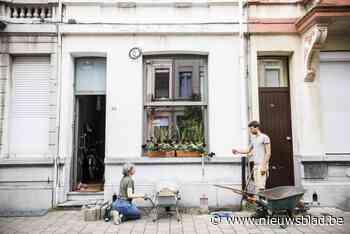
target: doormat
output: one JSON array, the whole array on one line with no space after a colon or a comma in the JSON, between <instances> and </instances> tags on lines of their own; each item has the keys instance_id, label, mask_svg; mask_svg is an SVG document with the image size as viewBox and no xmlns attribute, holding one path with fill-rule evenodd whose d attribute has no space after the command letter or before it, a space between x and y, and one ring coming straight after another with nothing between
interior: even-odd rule
<instances>
[{"instance_id":1,"label":"doormat","mask_svg":"<svg viewBox=\"0 0 350 234\"><path fill-rule=\"evenodd\" d=\"M48 211L47 209L40 209L38 210L0 210L0 217L35 217L47 215Z\"/></svg>"},{"instance_id":2,"label":"doormat","mask_svg":"<svg viewBox=\"0 0 350 234\"><path fill-rule=\"evenodd\" d=\"M103 184L101 183L90 183L88 184L81 184L80 189L74 190L77 192L102 192L103 190Z\"/></svg>"}]
</instances>

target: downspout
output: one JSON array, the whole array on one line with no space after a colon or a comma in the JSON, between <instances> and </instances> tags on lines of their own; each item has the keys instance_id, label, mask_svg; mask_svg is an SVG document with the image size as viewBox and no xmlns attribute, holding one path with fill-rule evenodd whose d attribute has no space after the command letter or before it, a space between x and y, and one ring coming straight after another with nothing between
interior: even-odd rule
<instances>
[{"instance_id":1,"label":"downspout","mask_svg":"<svg viewBox=\"0 0 350 234\"><path fill-rule=\"evenodd\" d=\"M243 146L246 148L248 145L248 133L247 129L248 121L248 105L247 96L248 92L246 68L246 62L245 57L246 53L245 40L245 26L246 22L245 18L244 9L246 2L245 0L239 0L239 57L240 81L241 99L241 120L242 128ZM241 157L242 186L242 190L246 189L245 188L246 182L246 157Z\"/></svg>"},{"instance_id":2,"label":"downspout","mask_svg":"<svg viewBox=\"0 0 350 234\"><path fill-rule=\"evenodd\" d=\"M54 163L54 194L53 198L54 202L54 207L58 206L58 202L59 190L61 186L60 181L60 158L59 154L60 134L60 126L61 104L61 100L60 102L61 96L61 69L62 47L62 36L60 32L59 26L62 21L62 1L60 0L58 2L58 8L57 12L58 16L58 22L56 22L57 42L56 68L57 74L56 84L57 84L57 105L56 114L57 118L56 123L58 124L56 127L57 132L56 147L56 153Z\"/></svg>"}]
</instances>

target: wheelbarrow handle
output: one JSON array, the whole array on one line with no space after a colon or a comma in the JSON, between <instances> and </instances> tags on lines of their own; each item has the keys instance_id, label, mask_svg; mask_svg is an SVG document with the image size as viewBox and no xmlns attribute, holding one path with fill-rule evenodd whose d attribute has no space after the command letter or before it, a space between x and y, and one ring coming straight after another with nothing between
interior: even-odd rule
<instances>
[{"instance_id":1,"label":"wheelbarrow handle","mask_svg":"<svg viewBox=\"0 0 350 234\"><path fill-rule=\"evenodd\" d=\"M249 193L245 191L241 191L241 190L233 188L229 186L219 185L218 186L217 184L213 186L217 187L227 189L237 194L242 195L244 199L252 203L255 203L260 204L260 201L257 200L255 199L250 198L254 196L257 195L253 193Z\"/></svg>"},{"instance_id":2,"label":"wheelbarrow handle","mask_svg":"<svg viewBox=\"0 0 350 234\"><path fill-rule=\"evenodd\" d=\"M234 188L229 186L215 184L214 186L217 187L226 189L231 190L231 191L240 195L247 196L254 196L257 194L251 193L237 189Z\"/></svg>"},{"instance_id":3,"label":"wheelbarrow handle","mask_svg":"<svg viewBox=\"0 0 350 234\"><path fill-rule=\"evenodd\" d=\"M144 199L146 201L150 201L151 205L152 203L152 208L156 207L155 206L155 204L151 197L147 196L145 196Z\"/></svg>"}]
</instances>

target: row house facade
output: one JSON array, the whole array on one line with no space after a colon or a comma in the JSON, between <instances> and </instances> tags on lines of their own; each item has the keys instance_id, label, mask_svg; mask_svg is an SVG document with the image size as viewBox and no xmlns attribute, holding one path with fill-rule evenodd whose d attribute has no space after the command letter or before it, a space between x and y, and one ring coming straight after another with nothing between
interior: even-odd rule
<instances>
[{"instance_id":1,"label":"row house facade","mask_svg":"<svg viewBox=\"0 0 350 234\"><path fill-rule=\"evenodd\" d=\"M268 187L287 185L304 186L307 190L303 200L326 206L335 206L349 209L350 175L348 132L347 120L350 115L350 43L350 5L349 1L264 0L149 1L77 0L2 0L0 4L0 151L0 202L5 210L24 210L43 209L82 202L87 199L110 199L113 193L117 192L123 164L130 161L136 165L136 191L152 194L160 181L178 184L182 194L181 205L188 207L199 207L201 198L207 198L210 207L238 207L242 198L212 186L216 184L242 186L242 159L231 154L232 147L246 147L249 142L247 123L251 120L259 120L272 141L272 155ZM201 157L185 157L180 148L203 147L216 155L206 160L203 166ZM156 140L163 149L161 154L151 154L151 146ZM176 144L176 150L168 150L171 144Z\"/></svg>"}]
</instances>

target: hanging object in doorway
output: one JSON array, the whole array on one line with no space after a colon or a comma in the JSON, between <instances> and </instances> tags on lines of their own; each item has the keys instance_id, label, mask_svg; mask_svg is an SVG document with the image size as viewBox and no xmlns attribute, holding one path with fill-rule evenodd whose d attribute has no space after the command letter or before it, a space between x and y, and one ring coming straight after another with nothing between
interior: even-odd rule
<instances>
[{"instance_id":1,"label":"hanging object in doorway","mask_svg":"<svg viewBox=\"0 0 350 234\"><path fill-rule=\"evenodd\" d=\"M96 105L96 111L100 111L101 109L101 97L99 96L97 96Z\"/></svg>"}]
</instances>

